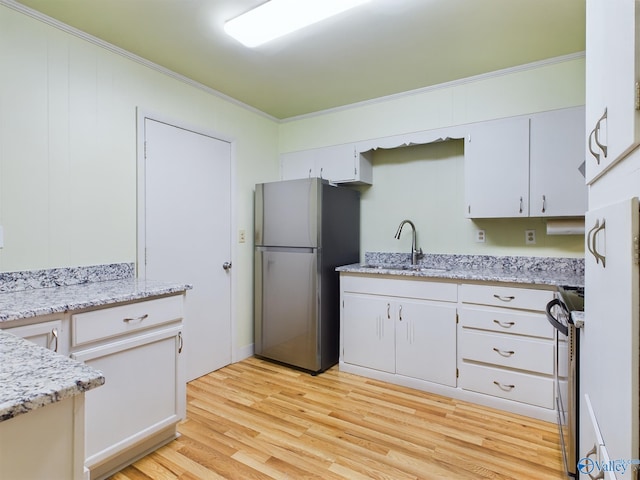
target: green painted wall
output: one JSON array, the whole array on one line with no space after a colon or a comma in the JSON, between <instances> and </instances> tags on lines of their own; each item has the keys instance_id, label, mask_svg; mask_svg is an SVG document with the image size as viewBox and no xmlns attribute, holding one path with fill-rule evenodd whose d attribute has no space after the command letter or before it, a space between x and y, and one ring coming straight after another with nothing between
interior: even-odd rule
<instances>
[{"instance_id":1,"label":"green painted wall","mask_svg":"<svg viewBox=\"0 0 640 480\"><path fill-rule=\"evenodd\" d=\"M9 271L136 261L136 174L137 162L136 111L138 107L205 131L217 133L235 142L233 197L235 228L250 232L253 227L253 191L255 183L276 180L278 176L277 144L278 126L275 121L18 12L0 4L0 224L4 229L4 248L0 250L0 271ZM232 242L234 309L237 326L237 345L243 347L253 343L253 248L250 242L242 244Z\"/></svg>"}]
</instances>

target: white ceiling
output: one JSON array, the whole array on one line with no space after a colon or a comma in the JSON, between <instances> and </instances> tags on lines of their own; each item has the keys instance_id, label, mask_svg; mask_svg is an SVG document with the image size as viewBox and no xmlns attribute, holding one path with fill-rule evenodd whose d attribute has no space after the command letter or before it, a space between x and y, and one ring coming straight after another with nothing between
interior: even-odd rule
<instances>
[{"instance_id":1,"label":"white ceiling","mask_svg":"<svg viewBox=\"0 0 640 480\"><path fill-rule=\"evenodd\" d=\"M223 33L224 22L265 1L261 0L17 0L22 4L198 82L277 118L282 119L408 91L505 68L583 51L585 31L585 0L374 0L351 11L255 49L247 49Z\"/></svg>"}]
</instances>

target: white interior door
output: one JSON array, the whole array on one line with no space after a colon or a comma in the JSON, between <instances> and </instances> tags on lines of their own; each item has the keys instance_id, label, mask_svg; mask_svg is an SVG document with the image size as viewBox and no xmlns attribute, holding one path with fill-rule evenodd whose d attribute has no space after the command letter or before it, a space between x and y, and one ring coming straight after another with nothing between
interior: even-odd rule
<instances>
[{"instance_id":1,"label":"white interior door","mask_svg":"<svg viewBox=\"0 0 640 480\"><path fill-rule=\"evenodd\" d=\"M144 252L139 252L140 263L144 260L144 276L149 279L185 282L194 286L186 295L185 345L187 378L191 380L231 363L231 293L230 270L223 269L223 263L231 261L231 209L230 194L231 172L231 144L226 141L144 117L145 162L144 169L144 217L138 220L144 223Z\"/></svg>"}]
</instances>

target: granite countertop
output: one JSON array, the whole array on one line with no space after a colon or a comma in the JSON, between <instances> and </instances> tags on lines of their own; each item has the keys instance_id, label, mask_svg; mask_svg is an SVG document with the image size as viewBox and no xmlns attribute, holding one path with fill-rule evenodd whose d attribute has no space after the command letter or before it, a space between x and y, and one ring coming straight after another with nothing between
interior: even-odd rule
<instances>
[{"instance_id":1,"label":"granite countertop","mask_svg":"<svg viewBox=\"0 0 640 480\"><path fill-rule=\"evenodd\" d=\"M411 266L409 255L399 254L373 253L366 252L364 262L337 267L336 271L348 273L370 274L476 281L515 283L534 285L584 287L584 259L563 258L478 256L474 255L424 255L417 265Z\"/></svg>"},{"instance_id":2,"label":"granite countertop","mask_svg":"<svg viewBox=\"0 0 640 480\"><path fill-rule=\"evenodd\" d=\"M11 334L0 331L0 422L11 419L16 416L79 394L104 384L105 379L101 372L83 363L68 358Z\"/></svg>"},{"instance_id":3,"label":"granite countertop","mask_svg":"<svg viewBox=\"0 0 640 480\"><path fill-rule=\"evenodd\" d=\"M98 307L159 296L181 293L192 288L191 285L133 278L134 266L129 263L44 270L0 273L0 329L3 322ZM0 422L102 385L105 381L102 373L87 365L41 347L33 343L0 330Z\"/></svg>"},{"instance_id":4,"label":"granite countertop","mask_svg":"<svg viewBox=\"0 0 640 480\"><path fill-rule=\"evenodd\" d=\"M0 323L18 319L97 307L123 302L143 299L156 296L179 293L192 288L191 285L133 278L120 279L46 288L41 288L0 293Z\"/></svg>"}]
</instances>

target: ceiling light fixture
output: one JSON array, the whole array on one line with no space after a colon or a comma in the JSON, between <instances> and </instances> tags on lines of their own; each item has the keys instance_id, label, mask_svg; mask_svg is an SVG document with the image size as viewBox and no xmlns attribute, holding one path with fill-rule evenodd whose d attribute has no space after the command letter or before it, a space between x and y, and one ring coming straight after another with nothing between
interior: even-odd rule
<instances>
[{"instance_id":1,"label":"ceiling light fixture","mask_svg":"<svg viewBox=\"0 0 640 480\"><path fill-rule=\"evenodd\" d=\"M271 0L225 23L224 28L226 33L248 47L254 47L335 15L371 0Z\"/></svg>"}]
</instances>

